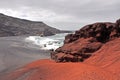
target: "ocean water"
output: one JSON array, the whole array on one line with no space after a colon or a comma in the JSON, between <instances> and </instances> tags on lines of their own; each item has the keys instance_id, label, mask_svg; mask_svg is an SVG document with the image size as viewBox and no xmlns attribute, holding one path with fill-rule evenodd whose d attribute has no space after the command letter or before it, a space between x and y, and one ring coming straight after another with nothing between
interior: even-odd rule
<instances>
[{"instance_id":1,"label":"ocean water","mask_svg":"<svg viewBox=\"0 0 120 80\"><path fill-rule=\"evenodd\" d=\"M51 36L44 37L36 36L30 36L25 39L27 41L31 42L33 44L37 45L42 49L47 50L54 49L54 50L62 46L64 42L65 36L69 33L60 33L62 34L58 34Z\"/></svg>"}]
</instances>

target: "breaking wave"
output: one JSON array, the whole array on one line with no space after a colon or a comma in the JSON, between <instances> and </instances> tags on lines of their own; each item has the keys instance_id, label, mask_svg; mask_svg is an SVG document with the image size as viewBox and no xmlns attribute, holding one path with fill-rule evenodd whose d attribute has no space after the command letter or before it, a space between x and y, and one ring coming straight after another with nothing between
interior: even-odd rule
<instances>
[{"instance_id":1,"label":"breaking wave","mask_svg":"<svg viewBox=\"0 0 120 80\"><path fill-rule=\"evenodd\" d=\"M41 49L49 50L53 49L54 50L62 46L64 42L65 36L69 33L60 33L62 34L58 34L51 36L46 37L34 36L30 36L26 38L26 41L32 42L34 44L40 46Z\"/></svg>"}]
</instances>

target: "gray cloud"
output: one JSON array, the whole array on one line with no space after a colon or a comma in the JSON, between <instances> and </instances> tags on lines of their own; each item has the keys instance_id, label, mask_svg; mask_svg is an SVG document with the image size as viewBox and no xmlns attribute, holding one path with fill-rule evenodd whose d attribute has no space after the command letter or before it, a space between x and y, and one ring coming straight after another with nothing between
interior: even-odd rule
<instances>
[{"instance_id":1,"label":"gray cloud","mask_svg":"<svg viewBox=\"0 0 120 80\"><path fill-rule=\"evenodd\" d=\"M83 26L89 23L91 23L101 21L114 21L119 18L120 18L120 9L119 4L120 6L120 0L1 0L0 3L0 12L5 13L5 14L17 17L38 21L43 21L47 23L47 24L60 29L78 29Z\"/></svg>"}]
</instances>

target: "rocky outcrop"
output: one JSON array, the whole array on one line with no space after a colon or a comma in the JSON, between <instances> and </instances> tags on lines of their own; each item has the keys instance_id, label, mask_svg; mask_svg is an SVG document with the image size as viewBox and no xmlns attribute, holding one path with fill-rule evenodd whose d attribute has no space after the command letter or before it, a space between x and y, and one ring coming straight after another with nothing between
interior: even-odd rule
<instances>
[{"instance_id":1,"label":"rocky outcrop","mask_svg":"<svg viewBox=\"0 0 120 80\"><path fill-rule=\"evenodd\" d=\"M7 36L16 36L25 35L29 35L34 36L35 34L35 36L39 35L43 34L41 35L48 36L53 35L57 33L61 33L63 31L57 30L59 29L53 28L51 27L42 22L38 22L26 20L12 17L4 15L5 14L0 14L0 37Z\"/></svg>"},{"instance_id":2,"label":"rocky outcrop","mask_svg":"<svg viewBox=\"0 0 120 80\"><path fill-rule=\"evenodd\" d=\"M7 73L2 74L4 75L0 75L0 80L120 80L120 38L116 38L116 39L111 40L102 45L102 47L98 50L91 54L93 55L91 56L83 62L75 62L57 63L52 60L40 60L42 59L32 62L31 63L19 68L14 71ZM71 59L71 60L75 60L76 58L73 59L74 56L68 54L66 55L70 57L67 57L68 61ZM59 51L62 53L57 54L59 58L65 55L64 52L63 54L59 48L58 53Z\"/></svg>"},{"instance_id":3,"label":"rocky outcrop","mask_svg":"<svg viewBox=\"0 0 120 80\"><path fill-rule=\"evenodd\" d=\"M76 37L71 35L77 35L77 33L66 36L66 41L64 45L60 48L57 49L51 56L54 60L43 60L39 60L26 65L25 66L18 69L9 73L5 73L5 74L0 76L0 80L43 80L120 80L120 37L119 33L120 20L119 20L115 23L109 23L110 24L104 27L106 28L101 28L99 27L92 31L96 31L94 35L86 34L87 33L89 33L90 27L89 30L82 34L86 35L86 37ZM78 31L85 30L86 30L85 26L83 30L83 28L76 32L82 33L80 32ZM55 63L57 62L53 61L56 60L58 62L69 62L67 63ZM83 61L85 62L74 63L70 63L73 62L77 62L79 61ZM91 25L99 25L102 23L96 23L94 24ZM103 38L103 36L106 36L106 37ZM103 24L109 24L107 23L105 23ZM103 33L107 33L105 34L103 35ZM70 37L72 36L73 38Z\"/></svg>"},{"instance_id":4,"label":"rocky outcrop","mask_svg":"<svg viewBox=\"0 0 120 80\"><path fill-rule=\"evenodd\" d=\"M51 58L55 60L57 62L74 62L83 61L88 58L95 52L101 48L104 44L116 38L120 37L120 19L115 22L117 23L111 23L107 22L103 23L96 23L84 26L84 27L77 31L73 34L70 34L65 37L64 45L61 47L55 50L55 52L51 53Z\"/></svg>"}]
</instances>

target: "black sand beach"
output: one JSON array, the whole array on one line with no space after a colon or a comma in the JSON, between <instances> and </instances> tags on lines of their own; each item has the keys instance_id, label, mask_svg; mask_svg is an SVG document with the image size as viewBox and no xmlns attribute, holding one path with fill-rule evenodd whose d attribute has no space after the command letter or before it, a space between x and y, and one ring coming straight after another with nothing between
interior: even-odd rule
<instances>
[{"instance_id":1,"label":"black sand beach","mask_svg":"<svg viewBox=\"0 0 120 80\"><path fill-rule=\"evenodd\" d=\"M33 61L41 59L45 59L49 58L49 51L41 50L40 50L39 46L37 46L33 44L29 43L31 42L26 42L25 39L26 37L21 36L19 37L0 37L0 75L1 75L9 71L15 70L15 69L20 67Z\"/></svg>"}]
</instances>

